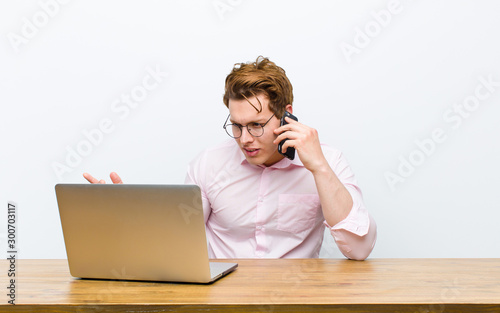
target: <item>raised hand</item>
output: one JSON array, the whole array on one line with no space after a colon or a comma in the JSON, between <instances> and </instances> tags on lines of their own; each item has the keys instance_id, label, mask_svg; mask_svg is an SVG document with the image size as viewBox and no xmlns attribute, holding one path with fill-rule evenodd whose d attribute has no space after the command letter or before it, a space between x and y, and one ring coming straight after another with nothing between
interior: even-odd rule
<instances>
[{"instance_id":1,"label":"raised hand","mask_svg":"<svg viewBox=\"0 0 500 313\"><path fill-rule=\"evenodd\" d=\"M88 173L83 173L83 177L89 182L93 184L104 184L106 183L104 179L98 180ZM117 173L113 172L111 172L110 175L111 181L115 184L123 184L122 180L121 179Z\"/></svg>"},{"instance_id":2,"label":"raised hand","mask_svg":"<svg viewBox=\"0 0 500 313\"><path fill-rule=\"evenodd\" d=\"M284 153L289 146L295 148L301 161L306 168L313 173L330 168L325 158L321 147L317 130L307 126L288 117L284 117L288 124L281 126L273 131L277 136L273 143L277 145L280 142L285 139L289 139L283 144L282 151Z\"/></svg>"}]
</instances>

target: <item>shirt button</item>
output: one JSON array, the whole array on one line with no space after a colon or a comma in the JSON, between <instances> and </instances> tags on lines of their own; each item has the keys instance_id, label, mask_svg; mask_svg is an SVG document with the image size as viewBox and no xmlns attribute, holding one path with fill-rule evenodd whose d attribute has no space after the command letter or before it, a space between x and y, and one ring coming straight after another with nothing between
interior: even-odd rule
<instances>
[{"instance_id":1,"label":"shirt button","mask_svg":"<svg viewBox=\"0 0 500 313\"><path fill-rule=\"evenodd\" d=\"M262 228L263 227L259 225L255 228L257 228L257 230L261 230Z\"/></svg>"}]
</instances>

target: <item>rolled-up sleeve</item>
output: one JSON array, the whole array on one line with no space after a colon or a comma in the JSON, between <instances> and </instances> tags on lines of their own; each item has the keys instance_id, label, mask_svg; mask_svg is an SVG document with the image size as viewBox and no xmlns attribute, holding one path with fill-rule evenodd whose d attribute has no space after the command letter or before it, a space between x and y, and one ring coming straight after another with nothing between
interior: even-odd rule
<instances>
[{"instance_id":1,"label":"rolled-up sleeve","mask_svg":"<svg viewBox=\"0 0 500 313\"><path fill-rule=\"evenodd\" d=\"M343 255L350 259L357 260L363 260L367 258L373 249L376 241L377 231L377 227L373 217L371 217L367 211L363 217L363 214L353 217L352 211L347 218L332 227L325 222L324 223L329 229L339 249ZM358 222L360 226L357 226Z\"/></svg>"}]
</instances>

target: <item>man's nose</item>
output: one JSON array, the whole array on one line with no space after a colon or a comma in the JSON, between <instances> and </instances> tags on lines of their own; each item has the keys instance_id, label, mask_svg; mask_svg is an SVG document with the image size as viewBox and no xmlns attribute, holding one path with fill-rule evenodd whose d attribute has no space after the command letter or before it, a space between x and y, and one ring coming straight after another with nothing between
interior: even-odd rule
<instances>
[{"instance_id":1,"label":"man's nose","mask_svg":"<svg viewBox=\"0 0 500 313\"><path fill-rule=\"evenodd\" d=\"M253 141L254 139L254 137L250 134L248 129L247 127L243 127L242 130L242 134L240 138L240 141L243 143L248 143Z\"/></svg>"}]
</instances>

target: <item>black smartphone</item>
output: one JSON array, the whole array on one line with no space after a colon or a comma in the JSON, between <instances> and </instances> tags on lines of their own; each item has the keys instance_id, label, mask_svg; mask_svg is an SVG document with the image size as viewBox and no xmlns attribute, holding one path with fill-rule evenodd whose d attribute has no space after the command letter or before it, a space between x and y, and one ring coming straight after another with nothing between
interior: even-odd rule
<instances>
[{"instance_id":1,"label":"black smartphone","mask_svg":"<svg viewBox=\"0 0 500 313\"><path fill-rule=\"evenodd\" d=\"M284 154L282 151L282 147L285 142L288 139L283 139L278 145L278 152L288 158L288 159L293 160L295 156L295 148L291 147L288 147L285 152ZM296 121L299 119L287 111L286 110L283 116L282 115L280 126L282 126L288 124L285 120L285 117L288 117Z\"/></svg>"}]
</instances>

